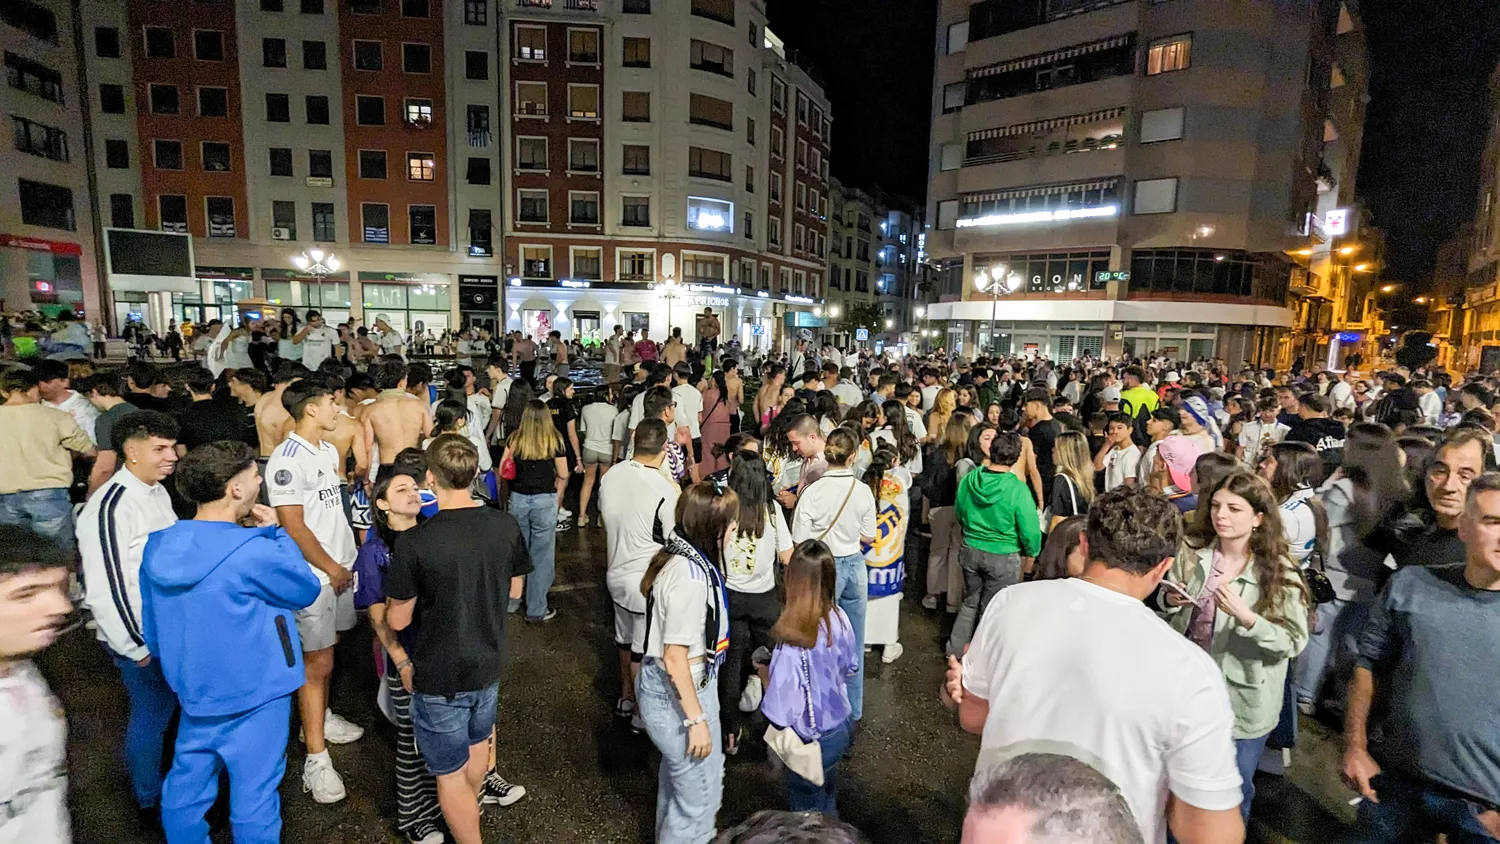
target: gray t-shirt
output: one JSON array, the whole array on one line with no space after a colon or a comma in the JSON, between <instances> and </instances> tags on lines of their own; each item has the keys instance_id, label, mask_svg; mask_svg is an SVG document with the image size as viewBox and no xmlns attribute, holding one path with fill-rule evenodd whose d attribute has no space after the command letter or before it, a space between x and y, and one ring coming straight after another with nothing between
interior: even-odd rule
<instances>
[{"instance_id":1,"label":"gray t-shirt","mask_svg":"<svg viewBox=\"0 0 1500 844\"><path fill-rule=\"evenodd\" d=\"M1479 590L1468 585L1461 565L1405 568L1393 575L1373 606L1360 640L1359 664L1376 674L1381 729L1379 742L1372 740L1371 752L1382 765L1475 798L1490 806L1500 806L1500 679L1500 591Z\"/></svg>"}]
</instances>

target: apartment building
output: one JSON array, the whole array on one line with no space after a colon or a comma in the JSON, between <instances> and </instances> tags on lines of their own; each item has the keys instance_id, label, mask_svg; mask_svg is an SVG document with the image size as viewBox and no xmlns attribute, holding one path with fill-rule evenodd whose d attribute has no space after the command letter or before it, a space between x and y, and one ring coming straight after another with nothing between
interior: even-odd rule
<instances>
[{"instance_id":1,"label":"apartment building","mask_svg":"<svg viewBox=\"0 0 1500 844\"><path fill-rule=\"evenodd\" d=\"M930 307L940 344L964 351L1030 352L1065 359L1086 351L1114 356L1160 354L1268 362L1284 351L1294 315L1287 302L1296 251L1306 247L1319 201L1317 177L1326 146L1331 77L1340 20L1351 7L1336 0L1289 4L1260 0L1231 4L1129 0L1041 0L1020 13L1005 0L943 0L939 10L926 247L934 261L943 299Z\"/></svg>"},{"instance_id":2,"label":"apartment building","mask_svg":"<svg viewBox=\"0 0 1500 844\"><path fill-rule=\"evenodd\" d=\"M836 177L829 182L830 203L828 264L829 291L826 315L830 323L826 339L842 348L857 342L857 329L850 321L852 306L876 304L881 312L862 343L871 348L911 342L910 332L916 320L918 267L916 259L916 242L920 233L919 216L908 203L877 190L867 191L843 185Z\"/></svg>"},{"instance_id":3,"label":"apartment building","mask_svg":"<svg viewBox=\"0 0 1500 844\"><path fill-rule=\"evenodd\" d=\"M690 342L696 336L696 316L709 309L719 317L726 339L735 335L746 347L777 348L822 324L812 312L824 296L831 111L822 87L769 29L760 0L506 0L501 31L501 110L507 130L499 180L505 200L503 270L507 280L505 326L532 334L552 330L593 343L620 325L660 340L677 327Z\"/></svg>"},{"instance_id":4,"label":"apartment building","mask_svg":"<svg viewBox=\"0 0 1500 844\"><path fill-rule=\"evenodd\" d=\"M1461 347L1453 365L1457 368L1474 369L1487 373L1500 369L1500 202L1496 201L1500 193L1500 66L1496 66L1489 79L1489 115L1488 130L1480 161L1480 178L1471 234L1465 247L1467 282L1462 293L1462 334L1453 338Z\"/></svg>"}]
</instances>

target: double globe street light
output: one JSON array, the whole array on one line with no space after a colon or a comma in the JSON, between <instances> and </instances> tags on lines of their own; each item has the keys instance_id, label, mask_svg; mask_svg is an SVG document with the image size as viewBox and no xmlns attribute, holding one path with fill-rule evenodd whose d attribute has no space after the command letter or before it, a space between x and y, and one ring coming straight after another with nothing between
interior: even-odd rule
<instances>
[{"instance_id":1,"label":"double globe street light","mask_svg":"<svg viewBox=\"0 0 1500 844\"><path fill-rule=\"evenodd\" d=\"M292 258L293 264L300 270L315 276L320 277L337 272L342 263L331 253L325 253L322 249L314 248Z\"/></svg>"},{"instance_id":2,"label":"double globe street light","mask_svg":"<svg viewBox=\"0 0 1500 844\"><path fill-rule=\"evenodd\" d=\"M995 329L999 296L1009 295L1019 290L1024 280L1020 274L1011 272L1007 265L999 264L989 268L987 272L979 272L974 279L977 291L990 293L992 297L992 314L990 324L990 349L992 353L996 346Z\"/></svg>"}]
</instances>

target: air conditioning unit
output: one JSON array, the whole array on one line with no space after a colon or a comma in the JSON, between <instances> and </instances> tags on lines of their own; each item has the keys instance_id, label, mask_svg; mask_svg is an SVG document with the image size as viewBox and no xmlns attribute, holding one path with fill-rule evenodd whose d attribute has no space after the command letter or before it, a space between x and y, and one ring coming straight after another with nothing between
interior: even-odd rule
<instances>
[{"instance_id":1,"label":"air conditioning unit","mask_svg":"<svg viewBox=\"0 0 1500 844\"><path fill-rule=\"evenodd\" d=\"M271 235L274 240L292 240L292 234L290 228L280 227L273 227L271 230Z\"/></svg>"}]
</instances>

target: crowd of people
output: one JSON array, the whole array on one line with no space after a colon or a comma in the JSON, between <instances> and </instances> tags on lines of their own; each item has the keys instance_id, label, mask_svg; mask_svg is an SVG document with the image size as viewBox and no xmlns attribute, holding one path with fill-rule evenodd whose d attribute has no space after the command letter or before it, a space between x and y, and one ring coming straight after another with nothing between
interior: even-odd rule
<instances>
[{"instance_id":1,"label":"crowd of people","mask_svg":"<svg viewBox=\"0 0 1500 844\"><path fill-rule=\"evenodd\" d=\"M577 360L554 331L545 350L524 335L465 350L440 372L377 339L360 355L333 353L344 338L314 311L281 319L279 348L252 336L260 327L209 326L203 355L177 365L96 369L87 361L35 360L0 374L0 689L19 715L0 724L0 841L68 842L65 721L30 658L61 634L76 602L115 666L130 705L122 752L141 822L175 842L203 842L223 775L236 842L280 841L280 798L293 716L306 749L300 785L319 804L347 798L328 746L369 739L329 699L336 642L364 620L376 640L381 710L395 727L394 826L411 842L481 842L480 810L525 797L496 764L494 738L510 618L547 625L560 532L602 529L618 676L615 716L659 749L656 842L861 840L839 817L840 765L861 732L867 660L900 661L903 598L944 620L948 666L939 697L981 742L963 840L1233 844L1244 839L1259 770L1278 772L1296 743L1299 715L1343 722L1342 776L1362 797L1349 842L1500 841L1500 480L1500 380L1401 367L1299 376L1214 361L903 357L807 348L749 362L719 345L717 320L705 312L692 347L675 331L662 346L619 327L603 345L602 385L581 392L570 377ZM719 832L725 758L762 743L785 784L786 808Z\"/></svg>"}]
</instances>

